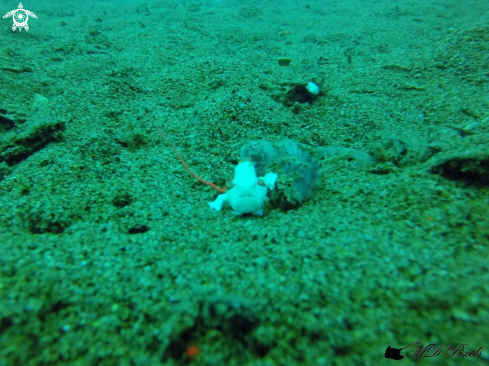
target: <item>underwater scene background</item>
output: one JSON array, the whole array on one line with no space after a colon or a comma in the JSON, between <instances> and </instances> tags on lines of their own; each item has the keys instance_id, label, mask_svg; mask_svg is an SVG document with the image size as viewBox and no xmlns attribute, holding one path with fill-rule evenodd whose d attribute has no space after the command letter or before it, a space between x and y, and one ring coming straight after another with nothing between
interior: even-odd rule
<instances>
[{"instance_id":1,"label":"underwater scene background","mask_svg":"<svg viewBox=\"0 0 489 366\"><path fill-rule=\"evenodd\" d=\"M426 0L196 1L30 1L22 2L0 0L0 48L0 365L227 365L260 366L283 365L343 366L397 363L387 347L402 349L398 355L423 364L456 365L488 365L489 324L489 3L485 1ZM201 182L186 171L175 151Z\"/></svg>"}]
</instances>

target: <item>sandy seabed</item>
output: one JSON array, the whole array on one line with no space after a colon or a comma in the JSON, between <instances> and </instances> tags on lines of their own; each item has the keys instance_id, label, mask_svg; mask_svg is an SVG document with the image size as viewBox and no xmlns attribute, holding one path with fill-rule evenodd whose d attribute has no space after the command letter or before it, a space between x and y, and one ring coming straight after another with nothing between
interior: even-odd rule
<instances>
[{"instance_id":1,"label":"sandy seabed","mask_svg":"<svg viewBox=\"0 0 489 366\"><path fill-rule=\"evenodd\" d=\"M0 365L207 365L211 366L378 365L388 345L399 349L412 344L467 344L471 352L483 347L479 357L439 356L419 361L439 365L487 365L489 326L489 3L481 1L222 1L70 2L38 0L22 4L38 17L28 17L29 30L12 31L12 17L0 21ZM265 203L263 215L234 216L228 204L219 213L207 206L219 193L190 176L156 129L163 129L194 173L222 188L232 176L243 145L263 139L274 143L289 139L321 157L319 174L311 197L292 208ZM306 103L293 99L291 91L311 81L321 84L321 94ZM332 158L319 153L332 148L370 156L371 162L348 153ZM10 12L18 4L2 1L0 13ZM279 176L276 189L283 189L286 181ZM280 66L279 58L290 58L289 66Z\"/></svg>"}]
</instances>

